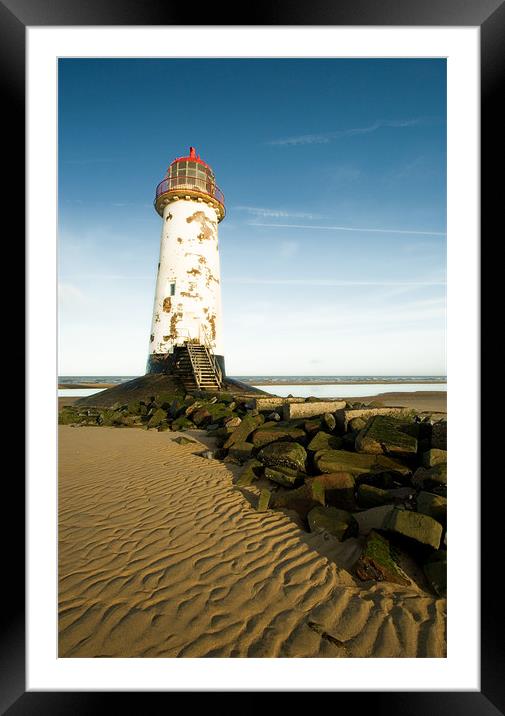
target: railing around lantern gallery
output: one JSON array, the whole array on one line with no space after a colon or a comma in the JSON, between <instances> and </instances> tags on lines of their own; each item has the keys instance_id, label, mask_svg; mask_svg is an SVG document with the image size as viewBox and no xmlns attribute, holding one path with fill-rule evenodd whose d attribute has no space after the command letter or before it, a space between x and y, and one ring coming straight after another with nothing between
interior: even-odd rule
<instances>
[{"instance_id":1,"label":"railing around lantern gallery","mask_svg":"<svg viewBox=\"0 0 505 716\"><path fill-rule=\"evenodd\" d=\"M177 176L167 177L159 183L156 189L156 201L159 196L170 191L187 189L197 191L206 194L217 201L224 206L224 193L218 188L216 184L207 179L195 177L182 176Z\"/></svg>"}]
</instances>

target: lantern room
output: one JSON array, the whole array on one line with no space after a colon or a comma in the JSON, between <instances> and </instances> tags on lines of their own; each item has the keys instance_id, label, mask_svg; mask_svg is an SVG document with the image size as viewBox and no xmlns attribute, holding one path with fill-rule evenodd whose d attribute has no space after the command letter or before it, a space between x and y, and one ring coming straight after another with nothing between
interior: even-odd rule
<instances>
[{"instance_id":1,"label":"lantern room","mask_svg":"<svg viewBox=\"0 0 505 716\"><path fill-rule=\"evenodd\" d=\"M162 215L165 207L168 203L182 199L193 199L199 201L203 201L217 210L219 222L225 217L224 195L216 184L214 174L210 166L197 155L194 147L190 147L190 152L188 156L176 158L170 165L164 178L157 187L154 204L157 212Z\"/></svg>"}]
</instances>

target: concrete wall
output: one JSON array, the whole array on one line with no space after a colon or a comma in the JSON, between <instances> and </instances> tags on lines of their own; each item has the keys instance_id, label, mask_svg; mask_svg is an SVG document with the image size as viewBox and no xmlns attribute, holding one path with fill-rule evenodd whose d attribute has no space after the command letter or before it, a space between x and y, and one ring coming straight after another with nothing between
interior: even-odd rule
<instances>
[{"instance_id":1,"label":"concrete wall","mask_svg":"<svg viewBox=\"0 0 505 716\"><path fill-rule=\"evenodd\" d=\"M168 203L164 209L159 262L149 346L149 354L172 353L175 346L180 345L189 338L200 338L202 343L201 326L205 327L215 354L223 355L219 249L218 251L218 218L216 210L204 202L182 199ZM175 283L175 294L171 295L171 283Z\"/></svg>"}]
</instances>

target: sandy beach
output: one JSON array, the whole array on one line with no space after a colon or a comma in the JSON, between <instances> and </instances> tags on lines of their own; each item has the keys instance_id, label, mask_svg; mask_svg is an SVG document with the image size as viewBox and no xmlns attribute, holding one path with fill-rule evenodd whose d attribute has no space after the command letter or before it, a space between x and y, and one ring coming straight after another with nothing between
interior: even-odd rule
<instances>
[{"instance_id":1,"label":"sandy beach","mask_svg":"<svg viewBox=\"0 0 505 716\"><path fill-rule=\"evenodd\" d=\"M341 543L329 536L301 530L295 513L284 511L257 512L255 506L261 485L236 487L237 467L197 455L205 444L178 445L176 433L102 427L59 426L59 657L444 657L446 602L419 587L357 581L349 571L360 550L354 538ZM185 432L184 436L209 440L204 433Z\"/></svg>"}]
</instances>

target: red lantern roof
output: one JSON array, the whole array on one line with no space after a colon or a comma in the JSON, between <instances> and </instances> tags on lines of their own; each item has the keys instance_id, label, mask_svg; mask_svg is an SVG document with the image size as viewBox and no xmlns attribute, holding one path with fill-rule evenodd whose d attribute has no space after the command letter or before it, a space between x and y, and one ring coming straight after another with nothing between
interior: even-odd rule
<instances>
[{"instance_id":1,"label":"red lantern roof","mask_svg":"<svg viewBox=\"0 0 505 716\"><path fill-rule=\"evenodd\" d=\"M190 152L188 156L180 157L176 158L171 164L170 166L178 162L187 161L191 161L196 162L203 165L212 171L211 167L197 155L194 147L190 147Z\"/></svg>"}]
</instances>

